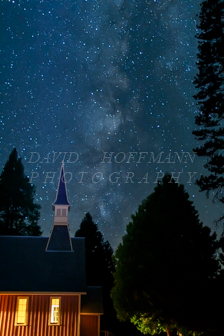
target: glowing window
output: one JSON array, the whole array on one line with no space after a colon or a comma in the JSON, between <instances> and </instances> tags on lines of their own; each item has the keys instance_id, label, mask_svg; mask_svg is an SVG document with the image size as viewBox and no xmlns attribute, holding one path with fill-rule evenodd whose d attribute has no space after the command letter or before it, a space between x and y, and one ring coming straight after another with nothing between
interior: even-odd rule
<instances>
[{"instance_id":1,"label":"glowing window","mask_svg":"<svg viewBox=\"0 0 224 336\"><path fill-rule=\"evenodd\" d=\"M18 325L27 325L28 315L28 297L17 297L17 305L16 316L16 320L15 324Z\"/></svg>"},{"instance_id":2,"label":"glowing window","mask_svg":"<svg viewBox=\"0 0 224 336\"><path fill-rule=\"evenodd\" d=\"M50 302L50 324L60 324L60 297L51 297Z\"/></svg>"}]
</instances>

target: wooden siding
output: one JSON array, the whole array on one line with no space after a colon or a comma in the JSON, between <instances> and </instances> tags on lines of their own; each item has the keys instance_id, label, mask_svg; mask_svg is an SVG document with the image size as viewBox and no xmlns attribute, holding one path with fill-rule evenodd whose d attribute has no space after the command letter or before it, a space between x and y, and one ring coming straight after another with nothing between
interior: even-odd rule
<instances>
[{"instance_id":1,"label":"wooden siding","mask_svg":"<svg viewBox=\"0 0 224 336\"><path fill-rule=\"evenodd\" d=\"M99 336L99 332L100 328L99 323L100 323L100 319L99 315L81 315L80 330L80 336Z\"/></svg>"},{"instance_id":2,"label":"wooden siding","mask_svg":"<svg viewBox=\"0 0 224 336\"><path fill-rule=\"evenodd\" d=\"M20 295L0 295L0 336L77 336L78 325L79 295L70 296L66 295L61 295L61 325L53 325L55 326L48 325L49 321L50 295L25 295L29 297L28 318L28 326L15 326L15 317L17 296L22 296Z\"/></svg>"}]
</instances>

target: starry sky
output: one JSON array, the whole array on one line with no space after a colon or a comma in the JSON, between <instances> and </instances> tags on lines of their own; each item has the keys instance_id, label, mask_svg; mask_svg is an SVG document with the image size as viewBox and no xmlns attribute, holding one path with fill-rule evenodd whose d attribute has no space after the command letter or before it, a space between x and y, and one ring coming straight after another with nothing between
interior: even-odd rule
<instances>
[{"instance_id":1,"label":"starry sky","mask_svg":"<svg viewBox=\"0 0 224 336\"><path fill-rule=\"evenodd\" d=\"M197 41L195 37L200 1L189 0L38 0L0 0L0 26L0 160L2 169L12 150L15 146L24 165L25 172L36 186L36 202L42 206L40 223L45 236L49 236L53 221L53 212L51 206L55 198L61 162L64 158L69 199L71 204L69 219L71 235L77 230L85 213L90 212L95 222L114 248L120 242L130 218L142 200L152 192L158 178L167 172L172 172L185 187L199 212L202 222L214 229L213 221L222 213L221 205L212 203L212 197L208 200L195 184L196 179L207 172L203 169L204 160L194 155L193 149L199 145L191 134L195 127L194 120L197 111L193 95L195 91L193 83L196 70Z\"/></svg>"}]
</instances>

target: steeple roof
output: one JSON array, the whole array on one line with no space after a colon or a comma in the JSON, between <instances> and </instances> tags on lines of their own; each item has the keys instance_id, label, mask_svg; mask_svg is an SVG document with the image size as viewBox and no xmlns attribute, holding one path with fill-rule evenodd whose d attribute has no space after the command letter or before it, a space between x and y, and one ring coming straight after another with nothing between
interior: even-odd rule
<instances>
[{"instance_id":1,"label":"steeple roof","mask_svg":"<svg viewBox=\"0 0 224 336\"><path fill-rule=\"evenodd\" d=\"M62 225L58 224L60 225L53 225L53 227L46 249L46 251L73 251L71 239L69 231L68 225Z\"/></svg>"},{"instance_id":2,"label":"steeple roof","mask_svg":"<svg viewBox=\"0 0 224 336\"><path fill-rule=\"evenodd\" d=\"M61 168L59 181L58 184L57 192L55 202L53 203L53 211L55 207L54 206L57 205L68 205L70 210L70 204L68 200L67 190L66 185L65 175L64 168L64 164L62 164Z\"/></svg>"}]
</instances>

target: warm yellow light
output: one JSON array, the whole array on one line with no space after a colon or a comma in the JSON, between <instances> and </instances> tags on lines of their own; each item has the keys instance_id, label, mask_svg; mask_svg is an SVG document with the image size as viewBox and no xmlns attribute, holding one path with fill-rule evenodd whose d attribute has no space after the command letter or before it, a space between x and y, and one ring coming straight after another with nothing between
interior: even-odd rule
<instances>
[{"instance_id":1,"label":"warm yellow light","mask_svg":"<svg viewBox=\"0 0 224 336\"><path fill-rule=\"evenodd\" d=\"M51 301L51 323L55 323L55 324L59 323L59 312L60 298L52 298Z\"/></svg>"},{"instance_id":2,"label":"warm yellow light","mask_svg":"<svg viewBox=\"0 0 224 336\"><path fill-rule=\"evenodd\" d=\"M17 324L24 324L26 323L26 319L27 303L27 298L18 298L17 315Z\"/></svg>"},{"instance_id":3,"label":"warm yellow light","mask_svg":"<svg viewBox=\"0 0 224 336\"><path fill-rule=\"evenodd\" d=\"M59 307L59 298L54 298L56 299L52 299L52 305L58 305Z\"/></svg>"}]
</instances>

